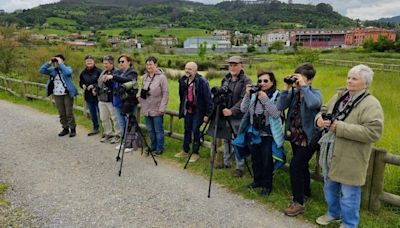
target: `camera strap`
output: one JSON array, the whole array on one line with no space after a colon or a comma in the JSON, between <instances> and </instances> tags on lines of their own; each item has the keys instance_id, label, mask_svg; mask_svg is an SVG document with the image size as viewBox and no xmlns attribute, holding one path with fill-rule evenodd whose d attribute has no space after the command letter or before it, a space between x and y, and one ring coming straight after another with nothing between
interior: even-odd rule
<instances>
[{"instance_id":1,"label":"camera strap","mask_svg":"<svg viewBox=\"0 0 400 228\"><path fill-rule=\"evenodd\" d=\"M196 101L195 100L195 79L193 79L190 83L188 78L186 84L187 84L187 88L186 97L188 102L189 100L189 92L190 86L193 86L192 91L192 95L193 97L192 102Z\"/></svg>"},{"instance_id":2,"label":"camera strap","mask_svg":"<svg viewBox=\"0 0 400 228\"><path fill-rule=\"evenodd\" d=\"M147 78L149 78L150 77L151 79L149 84L147 88L147 89L144 90L149 90L151 85L153 81L156 76L155 74L153 77L148 76L150 75L146 75L145 81L144 79L142 82L142 89L144 89L144 84L146 80L147 82Z\"/></svg>"},{"instance_id":3,"label":"camera strap","mask_svg":"<svg viewBox=\"0 0 400 228\"><path fill-rule=\"evenodd\" d=\"M59 77L61 82L62 82L62 84L65 89L65 91L68 91L65 81L64 81L60 71L58 67L55 68L55 69ZM54 78L53 79L54 81Z\"/></svg>"},{"instance_id":4,"label":"camera strap","mask_svg":"<svg viewBox=\"0 0 400 228\"><path fill-rule=\"evenodd\" d=\"M344 121L350 113L354 107L356 107L363 99L369 95L371 95L366 91L365 91L355 99L354 100L350 100L344 108L343 110L339 111L339 107L341 102L348 96L349 96L349 92L347 92L341 97L336 101L334 108L332 112L332 113L334 117L333 119L338 119L336 120Z\"/></svg>"}]
</instances>

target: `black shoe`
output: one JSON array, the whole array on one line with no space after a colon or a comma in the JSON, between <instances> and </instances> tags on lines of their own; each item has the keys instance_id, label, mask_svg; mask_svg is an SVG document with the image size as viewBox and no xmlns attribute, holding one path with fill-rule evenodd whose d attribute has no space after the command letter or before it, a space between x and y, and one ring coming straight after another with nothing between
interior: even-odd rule
<instances>
[{"instance_id":1,"label":"black shoe","mask_svg":"<svg viewBox=\"0 0 400 228\"><path fill-rule=\"evenodd\" d=\"M60 137L67 135L69 133L69 129L67 128L63 128L63 130L57 135Z\"/></svg>"},{"instance_id":2,"label":"black shoe","mask_svg":"<svg viewBox=\"0 0 400 228\"><path fill-rule=\"evenodd\" d=\"M253 182L247 186L248 188L253 189L261 187L262 186L254 182Z\"/></svg>"},{"instance_id":3,"label":"black shoe","mask_svg":"<svg viewBox=\"0 0 400 228\"><path fill-rule=\"evenodd\" d=\"M74 128L72 129L71 130L71 131L69 135L69 137L75 137L76 135L76 129Z\"/></svg>"},{"instance_id":4,"label":"black shoe","mask_svg":"<svg viewBox=\"0 0 400 228\"><path fill-rule=\"evenodd\" d=\"M239 178L243 176L244 172L243 170L239 169L235 169L234 173L233 171L233 176Z\"/></svg>"},{"instance_id":5,"label":"black shoe","mask_svg":"<svg viewBox=\"0 0 400 228\"><path fill-rule=\"evenodd\" d=\"M264 196L269 196L272 190L269 188L263 187L260 194Z\"/></svg>"},{"instance_id":6,"label":"black shoe","mask_svg":"<svg viewBox=\"0 0 400 228\"><path fill-rule=\"evenodd\" d=\"M88 133L88 136L92 136L98 134L99 132L99 130L98 129L94 129L92 132Z\"/></svg>"}]
</instances>

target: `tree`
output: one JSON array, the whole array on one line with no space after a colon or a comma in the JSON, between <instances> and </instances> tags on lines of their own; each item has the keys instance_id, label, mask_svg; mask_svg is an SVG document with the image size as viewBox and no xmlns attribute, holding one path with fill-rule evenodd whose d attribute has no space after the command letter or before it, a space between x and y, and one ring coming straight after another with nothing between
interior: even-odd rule
<instances>
[{"instance_id":1,"label":"tree","mask_svg":"<svg viewBox=\"0 0 400 228\"><path fill-rule=\"evenodd\" d=\"M333 7L331 5L324 3L320 3L316 5L316 8L318 12L323 13L329 13L333 12Z\"/></svg>"},{"instance_id":2,"label":"tree","mask_svg":"<svg viewBox=\"0 0 400 228\"><path fill-rule=\"evenodd\" d=\"M278 51L283 49L284 47L284 46L283 42L279 41L274 41L274 42L270 44L268 48L270 50L268 51L274 50Z\"/></svg>"},{"instance_id":3,"label":"tree","mask_svg":"<svg viewBox=\"0 0 400 228\"><path fill-rule=\"evenodd\" d=\"M206 52L207 52L207 42L202 42L204 43L200 43L198 47L198 56L203 60L204 60Z\"/></svg>"}]
</instances>

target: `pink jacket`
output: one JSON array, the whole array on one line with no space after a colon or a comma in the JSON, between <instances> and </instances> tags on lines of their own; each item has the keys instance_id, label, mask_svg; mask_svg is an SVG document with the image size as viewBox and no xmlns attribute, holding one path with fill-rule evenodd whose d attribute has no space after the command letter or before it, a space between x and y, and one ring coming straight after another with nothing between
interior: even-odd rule
<instances>
[{"instance_id":1,"label":"pink jacket","mask_svg":"<svg viewBox=\"0 0 400 228\"><path fill-rule=\"evenodd\" d=\"M168 82L166 76L162 72L158 70L155 74L153 79L147 73L143 75L142 84L141 89L146 89L150 88L149 93L150 95L145 99L139 98L139 102L141 107L141 111L144 116L157 116L162 115L165 113L169 98L168 86Z\"/></svg>"}]
</instances>

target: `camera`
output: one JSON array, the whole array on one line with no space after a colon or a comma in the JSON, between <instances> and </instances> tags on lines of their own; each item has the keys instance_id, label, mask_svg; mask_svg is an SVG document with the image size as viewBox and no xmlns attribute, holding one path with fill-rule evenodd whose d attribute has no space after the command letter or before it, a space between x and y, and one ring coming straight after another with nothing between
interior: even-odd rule
<instances>
[{"instance_id":1,"label":"camera","mask_svg":"<svg viewBox=\"0 0 400 228\"><path fill-rule=\"evenodd\" d=\"M141 89L140 94L140 98L144 99L148 99L146 98L150 96L149 90L151 89Z\"/></svg>"},{"instance_id":2,"label":"camera","mask_svg":"<svg viewBox=\"0 0 400 228\"><path fill-rule=\"evenodd\" d=\"M219 105L227 106L227 105L231 91L226 85L224 85L220 87L215 87L211 88L211 92L213 97L213 100L214 104Z\"/></svg>"},{"instance_id":3,"label":"camera","mask_svg":"<svg viewBox=\"0 0 400 228\"><path fill-rule=\"evenodd\" d=\"M250 88L250 94L256 93L260 91L261 91L262 87L261 85L251 85Z\"/></svg>"},{"instance_id":4,"label":"camera","mask_svg":"<svg viewBox=\"0 0 400 228\"><path fill-rule=\"evenodd\" d=\"M216 96L225 95L229 94L230 92L229 88L227 86L223 86L219 87L216 86L216 87L211 88L211 92L214 97Z\"/></svg>"},{"instance_id":5,"label":"camera","mask_svg":"<svg viewBox=\"0 0 400 228\"><path fill-rule=\"evenodd\" d=\"M264 129L266 123L266 119L264 114L253 114L253 126L255 129L260 130Z\"/></svg>"},{"instance_id":6,"label":"camera","mask_svg":"<svg viewBox=\"0 0 400 228\"><path fill-rule=\"evenodd\" d=\"M129 96L129 94L133 94L134 98L138 90L138 86L137 81L131 81L123 84L116 89L114 91L114 95L119 97L123 100L126 100Z\"/></svg>"},{"instance_id":7,"label":"camera","mask_svg":"<svg viewBox=\"0 0 400 228\"><path fill-rule=\"evenodd\" d=\"M327 120L332 121L333 119L333 115L330 113L322 113L321 117L322 117L323 120Z\"/></svg>"},{"instance_id":8,"label":"camera","mask_svg":"<svg viewBox=\"0 0 400 228\"><path fill-rule=\"evenodd\" d=\"M282 80L287 84L294 84L297 80L297 78L296 78L292 75L287 77L286 77Z\"/></svg>"}]
</instances>

